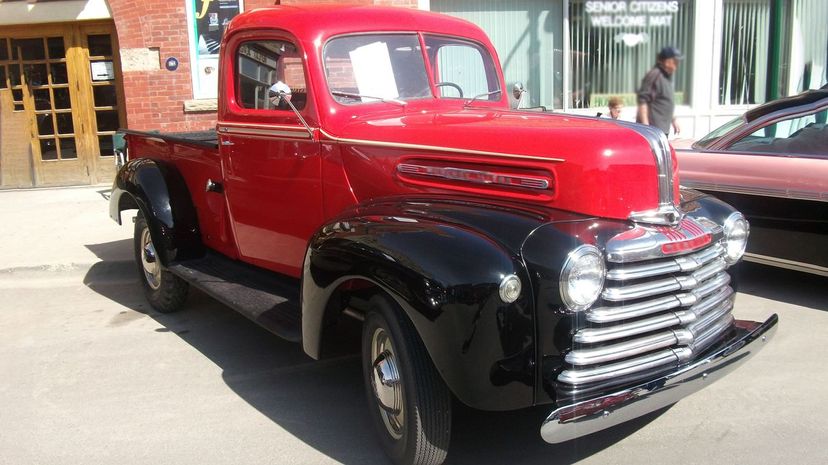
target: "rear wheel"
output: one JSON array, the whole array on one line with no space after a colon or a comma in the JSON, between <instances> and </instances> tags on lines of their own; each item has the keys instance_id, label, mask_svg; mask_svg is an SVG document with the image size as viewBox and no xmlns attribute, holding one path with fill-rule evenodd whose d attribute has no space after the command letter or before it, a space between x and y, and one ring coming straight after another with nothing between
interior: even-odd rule
<instances>
[{"instance_id":1,"label":"rear wheel","mask_svg":"<svg viewBox=\"0 0 828 465\"><path fill-rule=\"evenodd\" d=\"M147 299L153 308L163 313L169 313L180 309L183 305L188 294L189 286L187 282L174 275L163 266L158 257L146 219L139 213L135 220L134 243L134 254L139 274Z\"/></svg>"},{"instance_id":2,"label":"rear wheel","mask_svg":"<svg viewBox=\"0 0 828 465\"><path fill-rule=\"evenodd\" d=\"M451 395L436 369L415 329L404 313L389 299L378 295L371 300L371 309L367 315L363 326L362 351L364 378L371 417L379 435L381 444L387 455L397 464L438 465L445 460L450 440L451 420Z\"/></svg>"}]
</instances>

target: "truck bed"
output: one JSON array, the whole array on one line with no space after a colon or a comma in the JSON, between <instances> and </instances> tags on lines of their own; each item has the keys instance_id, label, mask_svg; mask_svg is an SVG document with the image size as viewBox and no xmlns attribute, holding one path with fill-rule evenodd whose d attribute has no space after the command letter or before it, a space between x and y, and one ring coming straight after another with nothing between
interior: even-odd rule
<instances>
[{"instance_id":1,"label":"truck bed","mask_svg":"<svg viewBox=\"0 0 828 465\"><path fill-rule=\"evenodd\" d=\"M175 132L163 133L159 131L141 131L125 129L118 131L127 134L159 139L169 142L196 145L217 150L218 148L218 140L217 133L215 129L193 132Z\"/></svg>"}]
</instances>

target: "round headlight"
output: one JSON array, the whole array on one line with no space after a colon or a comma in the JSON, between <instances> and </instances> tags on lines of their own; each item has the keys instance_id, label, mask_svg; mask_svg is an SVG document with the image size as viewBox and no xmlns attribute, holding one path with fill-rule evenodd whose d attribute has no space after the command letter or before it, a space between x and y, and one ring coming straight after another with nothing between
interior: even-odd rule
<instances>
[{"instance_id":1,"label":"round headlight","mask_svg":"<svg viewBox=\"0 0 828 465\"><path fill-rule=\"evenodd\" d=\"M597 247L590 245L582 245L569 253L561 273L560 290L563 302L570 310L579 311L589 308L599 297L603 288L606 271L603 255Z\"/></svg>"},{"instance_id":2,"label":"round headlight","mask_svg":"<svg viewBox=\"0 0 828 465\"><path fill-rule=\"evenodd\" d=\"M724 244L726 253L725 258L728 264L734 264L742 257L745 251L749 234L749 224L742 214L738 212L734 212L726 220L724 226Z\"/></svg>"}]
</instances>

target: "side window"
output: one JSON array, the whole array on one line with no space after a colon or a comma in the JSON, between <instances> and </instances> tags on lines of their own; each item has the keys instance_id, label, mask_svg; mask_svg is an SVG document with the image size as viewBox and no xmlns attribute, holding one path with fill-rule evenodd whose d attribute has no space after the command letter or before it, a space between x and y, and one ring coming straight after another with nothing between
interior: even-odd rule
<instances>
[{"instance_id":1,"label":"side window","mask_svg":"<svg viewBox=\"0 0 828 465\"><path fill-rule=\"evenodd\" d=\"M731 144L728 150L768 153L787 154L805 154L828 155L828 144L824 141L828 140L828 130L823 114L826 110L820 112L789 118L763 127Z\"/></svg>"},{"instance_id":2,"label":"side window","mask_svg":"<svg viewBox=\"0 0 828 465\"><path fill-rule=\"evenodd\" d=\"M241 107L251 109L281 110L292 111L285 100L289 100L298 110L304 109L307 101L307 90L305 82L304 64L294 45L284 41L253 41L242 43L237 52L236 83L237 101Z\"/></svg>"}]
</instances>

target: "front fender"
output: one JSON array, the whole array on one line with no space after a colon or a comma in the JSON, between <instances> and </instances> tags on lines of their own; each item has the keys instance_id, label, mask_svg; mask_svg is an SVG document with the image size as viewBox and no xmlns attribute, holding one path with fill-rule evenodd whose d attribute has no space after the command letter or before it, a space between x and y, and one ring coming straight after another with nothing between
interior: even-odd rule
<instances>
[{"instance_id":1,"label":"front fender","mask_svg":"<svg viewBox=\"0 0 828 465\"><path fill-rule=\"evenodd\" d=\"M303 286L303 344L308 355L318 358L321 351L320 335L326 306L332 295L343 282L356 278L372 282L395 300L414 325L437 368L450 389L463 402L478 409L505 410L526 407L533 404L535 336L531 286L518 252L468 221L450 220L449 207L442 206L439 213L419 204L416 214L402 206L383 209L383 214L362 214L343 218L322 228L312 239L305 260ZM499 298L499 285L504 276L516 274L524 284L521 298L510 305ZM489 224L493 228L514 213L492 212ZM534 221L521 219L525 237ZM455 220L464 214L469 218L467 206L466 212L455 215Z\"/></svg>"},{"instance_id":2,"label":"front fender","mask_svg":"<svg viewBox=\"0 0 828 465\"><path fill-rule=\"evenodd\" d=\"M114 182L110 199L110 216L120 224L122 210L134 208L139 209L147 220L153 240L162 262L165 266L174 259L194 258L203 255L203 247L201 243L196 212L189 192L181 175L175 167L167 163L146 158L139 158L128 161L119 171Z\"/></svg>"}]
</instances>

